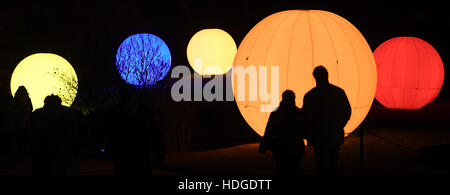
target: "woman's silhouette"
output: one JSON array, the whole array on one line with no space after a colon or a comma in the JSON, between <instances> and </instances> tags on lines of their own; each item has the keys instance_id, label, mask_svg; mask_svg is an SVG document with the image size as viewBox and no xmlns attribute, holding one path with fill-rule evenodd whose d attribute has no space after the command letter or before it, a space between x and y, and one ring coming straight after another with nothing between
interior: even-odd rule
<instances>
[{"instance_id":1,"label":"woman's silhouette","mask_svg":"<svg viewBox=\"0 0 450 195\"><path fill-rule=\"evenodd\" d=\"M18 156L22 156L28 152L29 148L29 138L31 122L31 116L33 108L27 90L24 86L20 86L17 90L14 96L10 110L10 117L8 121L10 128L14 130L15 138L15 149L14 153Z\"/></svg>"},{"instance_id":2,"label":"woman's silhouette","mask_svg":"<svg viewBox=\"0 0 450 195\"><path fill-rule=\"evenodd\" d=\"M265 153L266 149L271 149L278 170L280 174L295 174L298 166L298 164L304 153L305 146L303 140L306 136L306 129L302 127L304 119L303 112L295 104L295 93L290 90L285 90L282 95L282 100L276 111L272 112L269 118L263 138L259 149L261 153Z\"/></svg>"}]
</instances>

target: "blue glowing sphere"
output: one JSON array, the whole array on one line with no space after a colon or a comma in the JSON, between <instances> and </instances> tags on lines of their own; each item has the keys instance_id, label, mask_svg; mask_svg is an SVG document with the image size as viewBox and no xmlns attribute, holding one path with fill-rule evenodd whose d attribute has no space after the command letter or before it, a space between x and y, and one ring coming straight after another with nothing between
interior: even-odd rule
<instances>
[{"instance_id":1,"label":"blue glowing sphere","mask_svg":"<svg viewBox=\"0 0 450 195\"><path fill-rule=\"evenodd\" d=\"M117 51L116 58L116 66L119 73L126 82L133 85L142 86L150 86L163 79L170 69L171 63L171 55L169 49L163 40L156 36L151 34L136 34L129 37L122 42Z\"/></svg>"}]
</instances>

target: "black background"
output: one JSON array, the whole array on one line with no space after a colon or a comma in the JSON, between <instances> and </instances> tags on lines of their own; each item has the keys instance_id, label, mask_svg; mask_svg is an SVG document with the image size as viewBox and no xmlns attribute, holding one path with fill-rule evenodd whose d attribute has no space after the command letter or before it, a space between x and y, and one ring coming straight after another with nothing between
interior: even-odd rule
<instances>
[{"instance_id":1,"label":"black background","mask_svg":"<svg viewBox=\"0 0 450 195\"><path fill-rule=\"evenodd\" d=\"M447 28L449 21L447 6L439 1L343 1L295 0L287 1L283 0L263 1L241 0L214 1L200 0L122 1L113 0L109 1L27 1L2 2L0 9L0 63L1 83L7 87L14 68L23 58L34 53L43 52L55 53L67 59L73 66L78 74L80 90L120 84L122 81L115 68L115 53L121 42L129 36L138 33L150 33L161 37L168 45L172 55L172 67L179 65L187 65L186 48L189 40L195 32L205 28L220 28L228 32L235 40L238 45L250 29L257 23L269 15L280 11L294 9L319 9L333 12L345 18L358 28L364 36L373 50L384 41L397 36L416 36L430 43L440 54L446 67L450 50L447 48L448 38ZM445 99L449 97L447 78L439 97ZM445 68L447 74L450 72Z\"/></svg>"}]
</instances>

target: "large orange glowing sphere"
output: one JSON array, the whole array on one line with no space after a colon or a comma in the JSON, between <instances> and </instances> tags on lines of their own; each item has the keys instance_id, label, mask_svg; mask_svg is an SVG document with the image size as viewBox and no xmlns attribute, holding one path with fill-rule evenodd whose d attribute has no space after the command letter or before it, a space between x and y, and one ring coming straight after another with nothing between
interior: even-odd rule
<instances>
[{"instance_id":1,"label":"large orange glowing sphere","mask_svg":"<svg viewBox=\"0 0 450 195\"><path fill-rule=\"evenodd\" d=\"M437 51L428 43L421 39L413 37L398 37L386 41L379 46L374 52L375 59L377 64L378 76L378 80L376 98L381 104L389 108L398 109L418 109L433 101L439 93L443 84L444 78L444 70L443 63Z\"/></svg>"},{"instance_id":2,"label":"large orange glowing sphere","mask_svg":"<svg viewBox=\"0 0 450 195\"><path fill-rule=\"evenodd\" d=\"M361 33L350 22L335 14L326 11L314 10L292 10L275 13L264 19L251 29L239 46L233 65L233 90L237 104L241 113L247 122L259 135L263 135L270 113L266 110L275 109L280 102L271 103L268 97L259 91L256 100L247 95L244 100L238 98L240 85L236 71L240 66L249 71L253 65L260 76L264 66L267 67L267 75L269 79L263 82L272 83L271 73L272 67L279 67L279 87L277 93L279 102L282 92L288 89L293 90L296 94L296 103L298 107L302 107L304 94L315 86L315 81L312 74L313 70L316 66L322 65L328 69L330 82L344 89L352 108L352 115L344 130L347 134L353 131L363 121L371 106L374 98L377 81L377 73L376 66L372 51ZM251 76L247 74L245 82L245 94L255 93L255 86L258 90L265 89L260 83L257 87L249 81ZM262 110L262 105L270 105L268 109ZM268 84L269 93L271 88Z\"/></svg>"}]
</instances>

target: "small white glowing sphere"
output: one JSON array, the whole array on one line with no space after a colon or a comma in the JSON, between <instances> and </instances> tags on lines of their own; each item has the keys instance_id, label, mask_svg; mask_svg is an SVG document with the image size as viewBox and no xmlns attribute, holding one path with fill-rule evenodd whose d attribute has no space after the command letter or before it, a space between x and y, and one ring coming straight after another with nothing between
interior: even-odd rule
<instances>
[{"instance_id":1,"label":"small white glowing sphere","mask_svg":"<svg viewBox=\"0 0 450 195\"><path fill-rule=\"evenodd\" d=\"M218 75L227 73L231 69L237 49L235 42L231 36L226 32L220 29L205 29L198 32L193 36L188 44L187 51L187 56L189 63L194 70L201 75Z\"/></svg>"}]
</instances>

